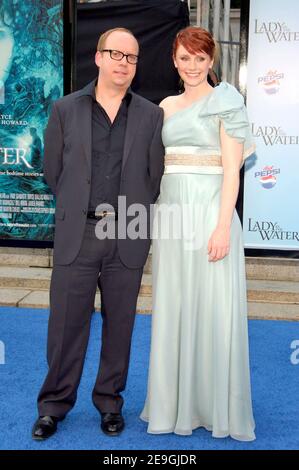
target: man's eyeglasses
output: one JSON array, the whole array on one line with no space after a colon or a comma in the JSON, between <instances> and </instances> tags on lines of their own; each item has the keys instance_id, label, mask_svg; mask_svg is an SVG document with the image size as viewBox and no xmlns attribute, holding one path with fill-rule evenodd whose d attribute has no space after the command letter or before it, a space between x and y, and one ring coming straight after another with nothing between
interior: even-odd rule
<instances>
[{"instance_id":1,"label":"man's eyeglasses","mask_svg":"<svg viewBox=\"0 0 299 470\"><path fill-rule=\"evenodd\" d=\"M103 49L98 52L109 52L111 59L118 61L120 61L124 58L122 57L126 57L127 62L130 64L136 65L138 61L138 56L133 54L124 54L123 52L115 50L107 49Z\"/></svg>"}]
</instances>

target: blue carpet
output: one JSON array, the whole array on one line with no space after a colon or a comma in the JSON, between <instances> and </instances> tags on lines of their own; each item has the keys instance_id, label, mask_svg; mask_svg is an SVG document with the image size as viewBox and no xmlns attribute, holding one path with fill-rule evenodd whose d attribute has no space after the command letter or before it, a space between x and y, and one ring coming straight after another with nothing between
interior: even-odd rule
<instances>
[{"instance_id":1,"label":"blue carpet","mask_svg":"<svg viewBox=\"0 0 299 470\"><path fill-rule=\"evenodd\" d=\"M1 307L0 312L0 339L5 345L5 364L0 365L0 434L0 448L9 450L14 449L100 449L108 450L123 449L165 450L238 449L299 449L299 365L293 365L290 360L292 350L290 346L293 340L299 340L299 323L291 322L254 320L249 322L253 398L257 440L250 443L237 442L230 438L220 439L212 438L210 433L203 429L196 430L192 436L162 435L150 435L146 433L146 424L138 418L145 397L150 338L150 326L151 320L150 316L137 315L132 347L131 362L125 399L124 415L126 420L126 429L121 436L114 438L108 437L102 434L99 427L99 416L91 401L91 392L97 371L100 346L100 336L101 322L100 315L95 314L93 318L90 341L76 406L59 426L59 431L48 441L37 443L31 440L31 427L36 417L36 398L46 372L46 363L45 358L48 311Z\"/></svg>"}]
</instances>

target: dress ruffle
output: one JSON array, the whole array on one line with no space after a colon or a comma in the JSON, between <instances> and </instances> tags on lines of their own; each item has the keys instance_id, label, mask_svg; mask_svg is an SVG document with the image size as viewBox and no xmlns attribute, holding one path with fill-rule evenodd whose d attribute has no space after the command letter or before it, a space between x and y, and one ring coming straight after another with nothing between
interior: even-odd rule
<instances>
[{"instance_id":1,"label":"dress ruffle","mask_svg":"<svg viewBox=\"0 0 299 470\"><path fill-rule=\"evenodd\" d=\"M240 143L244 143L243 160L255 152L255 145L251 133L250 126L243 96L237 91L235 87L223 81L218 87L216 87L210 98L207 102L205 107L202 107L199 115L200 117L217 115L221 121L227 134L231 137L236 139Z\"/></svg>"}]
</instances>

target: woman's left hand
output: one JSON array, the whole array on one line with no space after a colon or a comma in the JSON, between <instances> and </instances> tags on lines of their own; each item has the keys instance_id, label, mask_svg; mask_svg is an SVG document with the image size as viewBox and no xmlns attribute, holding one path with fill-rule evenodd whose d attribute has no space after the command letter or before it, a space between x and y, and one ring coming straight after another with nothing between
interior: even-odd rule
<instances>
[{"instance_id":1,"label":"woman's left hand","mask_svg":"<svg viewBox=\"0 0 299 470\"><path fill-rule=\"evenodd\" d=\"M214 262L222 259L228 255L230 247L230 229L226 228L216 227L209 240L208 245L208 251L209 259L207 260Z\"/></svg>"}]
</instances>

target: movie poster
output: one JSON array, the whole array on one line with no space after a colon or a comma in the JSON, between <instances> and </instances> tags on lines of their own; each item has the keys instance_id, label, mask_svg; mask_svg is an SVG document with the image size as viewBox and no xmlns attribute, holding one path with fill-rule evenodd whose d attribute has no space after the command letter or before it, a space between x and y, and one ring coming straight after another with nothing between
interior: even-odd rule
<instances>
[{"instance_id":1,"label":"movie poster","mask_svg":"<svg viewBox=\"0 0 299 470\"><path fill-rule=\"evenodd\" d=\"M53 240L55 200L43 178L43 134L47 123L52 102L63 95L63 0L1 0L0 5L0 239L48 241Z\"/></svg>"}]
</instances>

